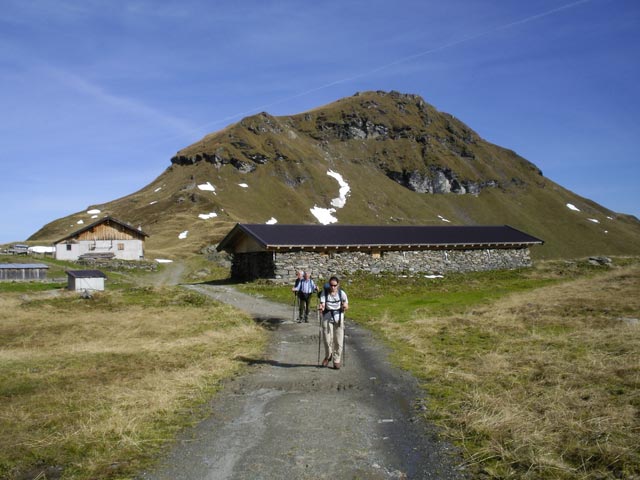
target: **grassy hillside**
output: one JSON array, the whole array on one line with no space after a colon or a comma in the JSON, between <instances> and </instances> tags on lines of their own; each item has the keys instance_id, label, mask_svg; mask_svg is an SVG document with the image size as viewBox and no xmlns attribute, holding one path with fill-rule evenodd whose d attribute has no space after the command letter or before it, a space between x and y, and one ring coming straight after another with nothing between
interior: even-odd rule
<instances>
[{"instance_id":1,"label":"grassy hillside","mask_svg":"<svg viewBox=\"0 0 640 480\"><path fill-rule=\"evenodd\" d=\"M29 239L40 242L52 242L79 228L78 221L93 221L87 211L94 208L138 227L150 234L147 244L147 257L185 257L219 241L236 222L265 222L274 218L280 223L319 223L310 208L331 208L331 200L338 196L340 185L328 172L337 172L351 188L345 205L332 213L341 224L395 224L456 225L509 224L546 241L544 246L532 249L534 258L574 258L589 255L640 255L640 222L635 217L620 215L567 190L544 177L536 166L511 151L487 142L453 116L438 111L418 96L368 91L298 115L274 117L264 113L248 117L176 153L170 166L152 183L130 195L51 222Z\"/></svg>"}]
</instances>

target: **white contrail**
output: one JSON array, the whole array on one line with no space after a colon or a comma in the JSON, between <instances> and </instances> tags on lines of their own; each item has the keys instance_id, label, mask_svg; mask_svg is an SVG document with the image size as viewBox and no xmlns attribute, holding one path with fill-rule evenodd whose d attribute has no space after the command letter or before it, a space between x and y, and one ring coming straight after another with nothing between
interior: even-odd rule
<instances>
[{"instance_id":1,"label":"white contrail","mask_svg":"<svg viewBox=\"0 0 640 480\"><path fill-rule=\"evenodd\" d=\"M205 129L217 124L229 121L239 117L243 117L254 112L261 111L273 106L329 88L336 85L346 83L378 72L403 63L468 42L491 34L497 31L503 30L534 21L578 6L593 0L578 0L535 15L494 27L479 33L471 35L455 41L401 58L367 71L327 83L274 101L218 120L201 125L197 129Z\"/></svg>"}]
</instances>

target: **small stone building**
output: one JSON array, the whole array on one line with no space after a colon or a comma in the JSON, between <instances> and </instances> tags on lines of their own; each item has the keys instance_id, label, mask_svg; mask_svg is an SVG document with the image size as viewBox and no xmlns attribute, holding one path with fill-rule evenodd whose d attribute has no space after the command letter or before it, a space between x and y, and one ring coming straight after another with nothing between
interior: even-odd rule
<instances>
[{"instance_id":1,"label":"small stone building","mask_svg":"<svg viewBox=\"0 0 640 480\"><path fill-rule=\"evenodd\" d=\"M107 216L81 229L74 232L55 242L56 254L56 259L75 261L82 257L91 257L103 259L140 260L144 258L144 246L145 238L149 236L142 231L114 218Z\"/></svg>"},{"instance_id":2,"label":"small stone building","mask_svg":"<svg viewBox=\"0 0 640 480\"><path fill-rule=\"evenodd\" d=\"M48 266L44 264L14 263L7 263L5 264L0 264L0 281L30 281L45 280L47 275Z\"/></svg>"},{"instance_id":3,"label":"small stone building","mask_svg":"<svg viewBox=\"0 0 640 480\"><path fill-rule=\"evenodd\" d=\"M341 275L362 271L376 274L386 272L401 274L432 274L520 268L531 266L529 246L544 244L541 240L509 226L391 226L236 224L220 243L216 249L232 254L231 277L240 280L266 278L287 282L293 279L297 270L309 271L317 278L325 278L332 274Z\"/></svg>"},{"instance_id":4,"label":"small stone building","mask_svg":"<svg viewBox=\"0 0 640 480\"><path fill-rule=\"evenodd\" d=\"M102 272L98 270L70 270L66 272L68 279L67 289L74 291L82 291L86 290L91 291L105 291L105 283L106 275Z\"/></svg>"}]
</instances>

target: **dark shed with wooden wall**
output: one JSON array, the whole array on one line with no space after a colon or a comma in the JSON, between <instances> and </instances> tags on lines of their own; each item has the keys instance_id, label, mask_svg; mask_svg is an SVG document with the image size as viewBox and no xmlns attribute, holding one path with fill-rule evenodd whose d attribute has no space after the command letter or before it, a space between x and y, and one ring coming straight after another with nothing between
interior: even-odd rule
<instances>
[{"instance_id":1,"label":"dark shed with wooden wall","mask_svg":"<svg viewBox=\"0 0 640 480\"><path fill-rule=\"evenodd\" d=\"M25 281L42 280L46 279L47 273L49 267L44 264L32 264L9 263L5 264L0 264L0 281Z\"/></svg>"}]
</instances>

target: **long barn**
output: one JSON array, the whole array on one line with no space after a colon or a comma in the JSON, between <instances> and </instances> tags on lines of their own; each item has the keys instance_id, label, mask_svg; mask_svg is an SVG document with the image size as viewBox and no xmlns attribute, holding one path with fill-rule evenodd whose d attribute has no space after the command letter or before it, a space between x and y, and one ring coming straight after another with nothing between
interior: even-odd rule
<instances>
[{"instance_id":1,"label":"long barn","mask_svg":"<svg viewBox=\"0 0 640 480\"><path fill-rule=\"evenodd\" d=\"M233 256L231 274L234 279L245 280L263 278L290 281L298 270L310 271L317 277L326 277L332 274L342 275L361 271L373 273L426 274L520 268L531 266L530 247L543 244L542 240L509 226L393 226L237 224L216 247Z\"/></svg>"}]
</instances>

